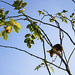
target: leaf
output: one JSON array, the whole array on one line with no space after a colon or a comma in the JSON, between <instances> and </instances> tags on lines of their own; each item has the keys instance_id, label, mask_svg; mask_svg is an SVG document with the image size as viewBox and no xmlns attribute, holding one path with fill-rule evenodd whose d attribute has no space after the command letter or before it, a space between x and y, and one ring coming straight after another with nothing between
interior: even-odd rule
<instances>
[{"instance_id":1,"label":"leaf","mask_svg":"<svg viewBox=\"0 0 75 75\"><path fill-rule=\"evenodd\" d=\"M62 14L61 13L57 13L57 15L62 16Z\"/></svg>"},{"instance_id":2,"label":"leaf","mask_svg":"<svg viewBox=\"0 0 75 75\"><path fill-rule=\"evenodd\" d=\"M30 38L27 38L23 41L26 43L30 43Z\"/></svg>"},{"instance_id":3,"label":"leaf","mask_svg":"<svg viewBox=\"0 0 75 75\"><path fill-rule=\"evenodd\" d=\"M2 30L0 33L0 37L2 37Z\"/></svg>"},{"instance_id":4,"label":"leaf","mask_svg":"<svg viewBox=\"0 0 75 75\"><path fill-rule=\"evenodd\" d=\"M6 33L10 33L12 31L12 27L11 26L7 26L9 27L6 27Z\"/></svg>"},{"instance_id":5,"label":"leaf","mask_svg":"<svg viewBox=\"0 0 75 75\"><path fill-rule=\"evenodd\" d=\"M7 11L3 14L6 16L9 12L10 11Z\"/></svg>"},{"instance_id":6,"label":"leaf","mask_svg":"<svg viewBox=\"0 0 75 75\"><path fill-rule=\"evenodd\" d=\"M31 44L34 44L34 42L35 41L31 40Z\"/></svg>"},{"instance_id":7,"label":"leaf","mask_svg":"<svg viewBox=\"0 0 75 75\"><path fill-rule=\"evenodd\" d=\"M55 19L50 19L50 22L53 22L54 20Z\"/></svg>"},{"instance_id":8,"label":"leaf","mask_svg":"<svg viewBox=\"0 0 75 75\"><path fill-rule=\"evenodd\" d=\"M19 10L18 12L19 14L23 12L23 10Z\"/></svg>"},{"instance_id":9,"label":"leaf","mask_svg":"<svg viewBox=\"0 0 75 75\"><path fill-rule=\"evenodd\" d=\"M4 26L5 24L5 22L0 22L0 25Z\"/></svg>"},{"instance_id":10,"label":"leaf","mask_svg":"<svg viewBox=\"0 0 75 75\"><path fill-rule=\"evenodd\" d=\"M27 37L31 36L31 34L26 34L25 37Z\"/></svg>"},{"instance_id":11,"label":"leaf","mask_svg":"<svg viewBox=\"0 0 75 75\"><path fill-rule=\"evenodd\" d=\"M15 23L16 26L20 29L21 29L21 25L19 23Z\"/></svg>"},{"instance_id":12,"label":"leaf","mask_svg":"<svg viewBox=\"0 0 75 75\"><path fill-rule=\"evenodd\" d=\"M19 32L19 28L15 25L13 27L14 32L18 33Z\"/></svg>"},{"instance_id":13,"label":"leaf","mask_svg":"<svg viewBox=\"0 0 75 75\"><path fill-rule=\"evenodd\" d=\"M63 10L62 13L65 13L69 11Z\"/></svg>"},{"instance_id":14,"label":"leaf","mask_svg":"<svg viewBox=\"0 0 75 75\"><path fill-rule=\"evenodd\" d=\"M67 23L67 20L65 18L65 23Z\"/></svg>"},{"instance_id":15,"label":"leaf","mask_svg":"<svg viewBox=\"0 0 75 75\"><path fill-rule=\"evenodd\" d=\"M5 41L9 38L8 37L7 33L4 33L4 39Z\"/></svg>"},{"instance_id":16,"label":"leaf","mask_svg":"<svg viewBox=\"0 0 75 75\"><path fill-rule=\"evenodd\" d=\"M13 25L10 21L6 21L8 22L5 22L5 25L9 26L13 26Z\"/></svg>"},{"instance_id":17,"label":"leaf","mask_svg":"<svg viewBox=\"0 0 75 75\"><path fill-rule=\"evenodd\" d=\"M29 43L27 43L27 47L30 48L31 48L31 44Z\"/></svg>"},{"instance_id":18,"label":"leaf","mask_svg":"<svg viewBox=\"0 0 75 75\"><path fill-rule=\"evenodd\" d=\"M21 8L25 7L27 5L26 1L25 3L22 3Z\"/></svg>"},{"instance_id":19,"label":"leaf","mask_svg":"<svg viewBox=\"0 0 75 75\"><path fill-rule=\"evenodd\" d=\"M16 24L16 21L13 19L11 18L9 19L12 24Z\"/></svg>"},{"instance_id":20,"label":"leaf","mask_svg":"<svg viewBox=\"0 0 75 75\"><path fill-rule=\"evenodd\" d=\"M26 28L31 28L31 24L28 24Z\"/></svg>"},{"instance_id":21,"label":"leaf","mask_svg":"<svg viewBox=\"0 0 75 75\"><path fill-rule=\"evenodd\" d=\"M39 15L42 14L44 15L45 13L39 10L38 13L39 11Z\"/></svg>"},{"instance_id":22,"label":"leaf","mask_svg":"<svg viewBox=\"0 0 75 75\"><path fill-rule=\"evenodd\" d=\"M42 66L46 64L42 63L39 65L35 67L37 68L33 69L38 71L41 67L44 67Z\"/></svg>"},{"instance_id":23,"label":"leaf","mask_svg":"<svg viewBox=\"0 0 75 75\"><path fill-rule=\"evenodd\" d=\"M38 13L39 11L39 15L43 12L39 10Z\"/></svg>"},{"instance_id":24,"label":"leaf","mask_svg":"<svg viewBox=\"0 0 75 75\"><path fill-rule=\"evenodd\" d=\"M48 65L51 69L54 74L54 70L52 66L50 65Z\"/></svg>"},{"instance_id":25,"label":"leaf","mask_svg":"<svg viewBox=\"0 0 75 75\"><path fill-rule=\"evenodd\" d=\"M31 35L31 39L34 40L35 39L34 35Z\"/></svg>"},{"instance_id":26,"label":"leaf","mask_svg":"<svg viewBox=\"0 0 75 75\"><path fill-rule=\"evenodd\" d=\"M21 0L20 5L21 6L23 2L23 0Z\"/></svg>"}]
</instances>

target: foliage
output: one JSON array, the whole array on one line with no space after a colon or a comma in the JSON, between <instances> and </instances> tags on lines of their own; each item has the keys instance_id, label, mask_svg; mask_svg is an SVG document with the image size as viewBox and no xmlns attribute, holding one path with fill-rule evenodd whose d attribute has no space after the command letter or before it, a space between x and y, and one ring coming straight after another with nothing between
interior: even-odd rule
<instances>
[{"instance_id":1,"label":"foliage","mask_svg":"<svg viewBox=\"0 0 75 75\"><path fill-rule=\"evenodd\" d=\"M66 34L74 46L75 44L75 43L72 38L68 33L69 32L67 32L61 28L59 23L57 19L61 20L61 21L66 23L70 22L72 27L72 29L75 33L75 28L74 30L75 24L75 13L73 13L70 15L70 19L66 17L68 16L64 15L69 12L66 10L64 10L55 14L55 16L54 16L50 14L45 10L41 11L40 9L38 12L40 17L41 13L43 17L42 16L41 20L36 19L29 16L24 13L25 9L26 11L25 6L28 4L25 2L22 1L24 0L16 0L12 5L4 1L0 1L1 2L3 2L15 8L13 9L18 11L17 15L18 14L22 14L21 15L13 16L8 16L9 14L10 9L8 12L8 10L4 12L4 8L0 9L0 28L4 29L0 32L0 37L4 37L2 38L6 41L8 38L8 34L10 34L12 30L16 33L19 33L20 28L21 30L21 25L15 21L18 20L22 20L26 21L25 20L29 22L29 23L26 27L28 30L29 28L30 33L26 33L24 43L26 43L28 48L31 48L32 44L36 44L34 43L35 39L40 40L42 41L40 42L43 42L44 59L35 55L32 54L26 51L13 47L5 46L1 46L0 44L0 47L12 48L28 53L30 55L42 60L44 60L44 63L39 64L41 65L36 66L35 70L37 70L43 66L47 66L46 67L49 73L49 75L51 75L50 73L49 66L54 74L54 70L52 66L50 65L52 65L67 72L69 75L71 75L70 68L69 70L69 66L68 64L71 57L75 50L75 49L74 49L67 60L66 56L64 51L63 49L64 57L63 59L60 54L56 52L56 53L62 61L64 64L66 69L60 67L48 61L47 62L45 50L44 41L53 49L53 46L50 40L44 31L40 26L38 23L42 24L49 25L51 26L59 29L59 37L60 43L62 46L63 37L64 39L64 34ZM47 16L49 17L49 20L50 23L47 23L42 21L46 15ZM55 25L49 24L52 23L50 22L54 22L57 24ZM26 18L22 19L24 18L18 18L22 16ZM15 16L16 20L12 18L14 18ZM46 52L50 53L49 51Z\"/></svg>"}]
</instances>

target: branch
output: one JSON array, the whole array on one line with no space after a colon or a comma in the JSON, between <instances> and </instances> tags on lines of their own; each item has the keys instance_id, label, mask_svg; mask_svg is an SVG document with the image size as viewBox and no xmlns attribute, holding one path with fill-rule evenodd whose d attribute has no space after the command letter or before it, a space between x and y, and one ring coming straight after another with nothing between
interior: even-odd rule
<instances>
[{"instance_id":1,"label":"branch","mask_svg":"<svg viewBox=\"0 0 75 75\"><path fill-rule=\"evenodd\" d=\"M23 15L18 15L16 16L9 16L4 19L12 18L15 18L21 16L25 16Z\"/></svg>"},{"instance_id":2,"label":"branch","mask_svg":"<svg viewBox=\"0 0 75 75\"><path fill-rule=\"evenodd\" d=\"M43 24L44 24L57 28L64 32L69 38L71 42L75 45L75 43L67 32L57 26L47 23L44 22L37 19L35 19L27 15L23 14L25 17L30 18L34 20L42 23Z\"/></svg>"},{"instance_id":3,"label":"branch","mask_svg":"<svg viewBox=\"0 0 75 75\"><path fill-rule=\"evenodd\" d=\"M73 0L72 1L75 3L75 1Z\"/></svg>"},{"instance_id":4,"label":"branch","mask_svg":"<svg viewBox=\"0 0 75 75\"><path fill-rule=\"evenodd\" d=\"M75 50L75 48L74 48L69 57L68 60L67 65L69 62L69 61Z\"/></svg>"},{"instance_id":5,"label":"branch","mask_svg":"<svg viewBox=\"0 0 75 75\"><path fill-rule=\"evenodd\" d=\"M51 74L46 61L46 56L45 47L44 42L43 40L43 45L44 57L45 61L44 61L49 74L50 75L51 75Z\"/></svg>"},{"instance_id":6,"label":"branch","mask_svg":"<svg viewBox=\"0 0 75 75\"><path fill-rule=\"evenodd\" d=\"M14 7L14 6L9 3L4 1L0 1L1 2L2 2Z\"/></svg>"},{"instance_id":7,"label":"branch","mask_svg":"<svg viewBox=\"0 0 75 75\"><path fill-rule=\"evenodd\" d=\"M44 24L49 25L53 27L57 28L64 32L69 38L71 42L75 45L75 43L67 32L60 28L51 24L47 23L44 22L37 19L35 19L29 16L24 14L25 13L22 13L24 16L28 18L28 17L36 21L40 22ZM1 2L5 3L11 6L12 6L12 5L4 1L0 1Z\"/></svg>"},{"instance_id":8,"label":"branch","mask_svg":"<svg viewBox=\"0 0 75 75\"><path fill-rule=\"evenodd\" d=\"M21 51L30 55L39 59L44 60L44 59L35 55L30 53L25 50L20 49L16 47L8 46L0 45L0 47L6 48L15 49L19 51ZM45 61L50 64L51 64L56 67L65 71L66 71L66 70L52 63L48 61Z\"/></svg>"},{"instance_id":9,"label":"branch","mask_svg":"<svg viewBox=\"0 0 75 75\"><path fill-rule=\"evenodd\" d=\"M60 54L55 51L54 51L60 58L63 62L66 68L66 70L69 75L73 75L71 73L68 65L65 61Z\"/></svg>"}]
</instances>

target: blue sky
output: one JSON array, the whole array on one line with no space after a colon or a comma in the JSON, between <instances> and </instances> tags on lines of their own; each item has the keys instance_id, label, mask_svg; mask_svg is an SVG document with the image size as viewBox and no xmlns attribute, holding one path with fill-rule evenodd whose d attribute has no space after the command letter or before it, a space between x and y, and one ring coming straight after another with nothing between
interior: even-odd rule
<instances>
[{"instance_id":1,"label":"blue sky","mask_svg":"<svg viewBox=\"0 0 75 75\"><path fill-rule=\"evenodd\" d=\"M25 53L12 49L0 48L0 75L42 75L40 74L44 75L48 75L48 73L46 69L47 68L41 68L37 71L34 71L35 67L41 63L42 63L42 61L38 59L34 58L36 57L31 57L31 56ZM75 7L75 4L70 0L24 0L24 2L27 2L27 6L25 7L26 9L25 13L30 16L37 19L41 19L41 15L40 17L37 11L39 10L43 10L43 9L47 10L50 14L54 15L58 12L61 12L63 10L68 10L68 13L66 14L69 18L69 16L73 11ZM27 51L32 53L38 56L43 57L43 52L42 43L40 41L36 40L35 39L35 44L34 46L33 44L31 49L27 48L26 44L24 42L25 37L24 37L26 33L30 33L28 29L26 29L26 25L29 23L25 21L16 21L19 22L21 25L21 29L19 33L18 34L13 31L9 35L8 39L6 42L1 36L0 40L0 44L3 45L13 46L23 49L27 50ZM53 45L59 43L59 38L58 29L52 28L54 27L47 26L42 24L41 27L46 33L50 39L53 44ZM68 59L68 57L70 54L70 53L75 47L70 41L68 37L65 34L64 37L65 35L63 42L63 47L67 57ZM59 19L61 27L64 29L65 29L65 31L69 32L70 36L72 36L72 38L75 42L74 38L75 38L73 31L72 32L70 21L68 24L62 23ZM17 15L17 10L13 11L14 8L9 6L9 5L1 3L0 4L0 8L4 7L5 12L6 10L10 10L9 14L7 15ZM73 75L75 74L75 70L73 69L75 69L74 65L75 67L75 61L74 56L75 58L75 52L72 57L70 62L69 63L71 71ZM63 71L58 69L53 66L55 73L53 74L51 70L52 75L68 75L67 73ZM48 50L52 48L46 43L45 42L46 50ZM4 0L12 4L15 1L13 0ZM60 64L60 60L58 57L55 63L56 64ZM51 57L50 59L48 52L47 55L47 57L49 61L51 61ZM47 18L43 20L46 22L49 22L48 18ZM62 67L64 66L62 63ZM1 27L0 29L1 31Z\"/></svg>"}]
</instances>

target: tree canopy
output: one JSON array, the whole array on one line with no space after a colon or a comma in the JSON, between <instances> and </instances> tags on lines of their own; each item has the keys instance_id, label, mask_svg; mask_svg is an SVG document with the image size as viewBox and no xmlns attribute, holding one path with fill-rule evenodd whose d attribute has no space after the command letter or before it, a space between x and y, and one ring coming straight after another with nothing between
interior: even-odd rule
<instances>
[{"instance_id":1,"label":"tree canopy","mask_svg":"<svg viewBox=\"0 0 75 75\"><path fill-rule=\"evenodd\" d=\"M42 63L35 67L35 70L39 70L39 68L44 67L46 67L47 70L49 75L53 75L51 74L54 73L56 69L52 66L57 67L57 68L67 72L69 74L67 75L72 75L71 68L69 67L69 63L70 59L74 52L75 48L75 17L75 13L70 11L66 9L67 10L62 9L64 10L59 11L54 14L49 13L48 11L44 9L40 10L38 8L37 13L40 18L41 19L36 19L38 18L30 16L31 14L27 15L29 14L25 11L29 10L28 8L26 9L27 4L28 3L22 0L16 0L12 2L6 1L1 0L0 3L5 4L3 8L3 5L0 9L0 39L4 39L6 42L9 41L11 43L9 40L9 39L11 40L15 39L15 41L13 42L14 46L10 46L9 43L6 45L1 43L0 46L0 47L14 49L19 51L24 52L38 59L42 60ZM56 56L54 60L49 60L49 58L53 59L50 57L46 57L51 54L50 53L51 49L53 53L53 54L57 54L54 56ZM39 53L39 55L36 55L34 50L31 52L30 50L29 51L25 49L28 49L35 49L35 50L38 49L36 53ZM27 48L21 49L22 44L19 42L23 42L24 40L25 46ZM64 49L61 51L60 52L60 48L57 47L57 48L54 46L59 45ZM16 45L20 44L20 47L16 47L14 43L17 43L16 44ZM59 57L58 61L57 62L55 61L57 56ZM20 41L19 37L20 38L23 37L24 35L24 38ZM17 42L15 37L14 39L15 35L16 36L18 40L19 39ZM5 6L9 7L10 10L8 10ZM58 62L59 60L61 61L59 66ZM35 12L32 11L33 14L36 15ZM39 45L41 49L40 50L42 51L39 51ZM69 49L71 46L72 48L72 50L70 50ZM66 49L70 51L69 52L69 54L67 54L68 52ZM75 1L73 0L72 0L73 4ZM20 35L17 34L21 33L20 34ZM32 47L35 46L35 48ZM37 47L36 45L37 42ZM12 12L11 10L12 8ZM66 46L67 48L65 48ZM41 57L40 55L41 53ZM24 32L25 31L27 32Z\"/></svg>"}]
</instances>

